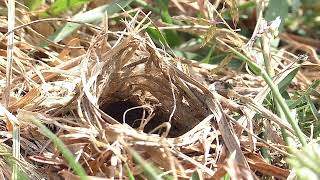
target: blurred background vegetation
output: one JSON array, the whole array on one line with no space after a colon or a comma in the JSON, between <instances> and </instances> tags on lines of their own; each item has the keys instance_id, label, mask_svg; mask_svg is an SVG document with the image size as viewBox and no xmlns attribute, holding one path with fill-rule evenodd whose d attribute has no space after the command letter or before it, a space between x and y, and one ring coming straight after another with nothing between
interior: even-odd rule
<instances>
[{"instance_id":1,"label":"blurred background vegetation","mask_svg":"<svg viewBox=\"0 0 320 180\"><path fill-rule=\"evenodd\" d=\"M224 0L210 1L216 11L201 6L205 0L118 0L114 1L98 0L26 0L20 2L18 6L26 6L30 14L26 14L30 20L37 20L47 18L63 18L84 23L98 24L104 21L107 13L109 28L113 30L121 30L124 26L122 19L130 15L134 17L136 13L135 9L139 9L146 14L151 13L149 17L152 21L146 31L158 47L164 48L173 56L183 59L188 59L207 64L221 65L245 71L243 64L239 57L224 49L214 38L219 33L218 29L226 28L227 24L238 33L239 37L246 42L250 39L256 28L259 10L259 3L265 2L267 6L263 10L263 18L270 23L278 17L282 20L279 29L279 35L271 43L271 47L278 50L283 49L296 55L307 55L308 59L317 70L309 74L305 74L309 82L308 86L294 87L289 85L297 74L288 74L286 89L281 92L286 101L296 118L302 131L312 139L311 145L299 151L291 150L296 156L289 158L288 162L294 168L301 179L319 178L320 160L320 152L318 142L320 135L320 100L319 86L320 80L318 76L320 63L319 59L320 49L320 0L271 0L267 1L257 0ZM53 26L47 27L41 30L42 27L38 27L39 32L53 42L66 43L68 38L80 28L81 24L71 22L67 23L61 21ZM271 96L264 101L264 105L275 112L277 112ZM41 47L46 47L48 44L36 40L35 45ZM8 14L6 8L0 8L0 15Z\"/></svg>"}]
</instances>

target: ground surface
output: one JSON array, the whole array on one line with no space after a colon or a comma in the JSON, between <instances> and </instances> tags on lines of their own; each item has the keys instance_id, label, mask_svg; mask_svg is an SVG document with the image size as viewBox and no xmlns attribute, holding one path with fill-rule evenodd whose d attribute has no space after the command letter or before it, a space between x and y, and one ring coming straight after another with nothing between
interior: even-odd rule
<instances>
[{"instance_id":1,"label":"ground surface","mask_svg":"<svg viewBox=\"0 0 320 180\"><path fill-rule=\"evenodd\" d=\"M319 135L319 98L320 42L319 13L320 4L316 1L299 0L292 2L272 0L266 1L194 1L174 0L170 1L128 0L108 1L58 0L51 3L34 0L21 1L0 2L0 84L1 104L0 109L1 131L1 177L8 179L14 178L31 179L96 179L100 178L135 179L282 179L295 176L301 179L319 179L319 148L317 142Z\"/></svg>"}]
</instances>

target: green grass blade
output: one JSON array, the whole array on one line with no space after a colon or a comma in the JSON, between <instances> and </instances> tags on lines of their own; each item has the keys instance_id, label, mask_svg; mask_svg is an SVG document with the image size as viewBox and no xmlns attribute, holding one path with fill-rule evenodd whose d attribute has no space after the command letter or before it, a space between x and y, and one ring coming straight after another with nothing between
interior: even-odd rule
<instances>
[{"instance_id":1,"label":"green grass blade","mask_svg":"<svg viewBox=\"0 0 320 180\"><path fill-rule=\"evenodd\" d=\"M201 180L199 173L196 171L195 170L192 174L191 178L189 179L192 180Z\"/></svg>"},{"instance_id":2,"label":"green grass blade","mask_svg":"<svg viewBox=\"0 0 320 180\"><path fill-rule=\"evenodd\" d=\"M283 80L279 82L278 87L281 94L285 91L286 91L288 87L291 83L293 79L294 79L298 72L300 68L300 66L298 67L296 67L293 69L291 71Z\"/></svg>"},{"instance_id":3,"label":"green grass blade","mask_svg":"<svg viewBox=\"0 0 320 180\"><path fill-rule=\"evenodd\" d=\"M293 129L300 142L303 146L307 145L307 142L305 136L298 125L298 124L295 119L292 115L289 108L284 99L281 95L279 90L277 86L274 84L272 80L266 72L266 71L261 68L255 63L253 62L247 57L235 49L230 46L219 39L217 39L217 41L229 48L232 52L239 56L242 61L246 62L251 69L256 75L260 75L265 81L267 83L273 94L273 95L278 102L285 115L288 122L289 122Z\"/></svg>"},{"instance_id":4,"label":"green grass blade","mask_svg":"<svg viewBox=\"0 0 320 180\"><path fill-rule=\"evenodd\" d=\"M268 6L267 10L266 10L264 18L269 22L274 20L278 17L280 17L281 21L278 30L280 32L284 30L284 23L287 18L289 10L289 7L288 0L270 0ZM278 38L274 39L272 39L270 43L271 43L271 46L276 47L280 46L279 45L280 39Z\"/></svg>"},{"instance_id":5,"label":"green grass blade","mask_svg":"<svg viewBox=\"0 0 320 180\"><path fill-rule=\"evenodd\" d=\"M162 21L169 24L173 24L173 20L171 16L170 15L168 7L169 5L169 1L167 0L156 0L157 3L160 8L160 14ZM167 43L168 41L169 46L171 46L173 47L178 45L181 44L181 36L178 35L176 31L170 30L165 30L164 32Z\"/></svg>"},{"instance_id":6,"label":"green grass blade","mask_svg":"<svg viewBox=\"0 0 320 180\"><path fill-rule=\"evenodd\" d=\"M253 62L247 57L235 49L230 46L219 39L216 40L230 49L230 50L240 58L240 60L246 63L247 63L247 64L252 72L256 75L261 75L262 71L262 70L257 64Z\"/></svg>"},{"instance_id":7,"label":"green grass blade","mask_svg":"<svg viewBox=\"0 0 320 180\"><path fill-rule=\"evenodd\" d=\"M310 95L306 95L305 97L310 108L313 116L315 120L319 123L320 121L320 114L317 110L316 106L315 105L312 101L310 97Z\"/></svg>"},{"instance_id":8,"label":"green grass blade","mask_svg":"<svg viewBox=\"0 0 320 180\"><path fill-rule=\"evenodd\" d=\"M303 146L306 146L307 144L307 140L306 142L305 136L298 125L298 124L295 119L292 115L289 108L284 99L281 95L279 90L277 86L274 84L272 80L269 76L265 71L262 71L261 75L264 79L268 85L271 90L273 94L273 95L279 104L279 105L282 109L288 122L289 122L293 129L300 142Z\"/></svg>"},{"instance_id":9,"label":"green grass blade","mask_svg":"<svg viewBox=\"0 0 320 180\"><path fill-rule=\"evenodd\" d=\"M135 0L134 2L139 6L141 6L146 9L151 11L155 14L160 14L160 9L156 8L155 8L151 6L146 2L142 0Z\"/></svg>"},{"instance_id":10,"label":"green grass blade","mask_svg":"<svg viewBox=\"0 0 320 180\"><path fill-rule=\"evenodd\" d=\"M67 10L73 9L79 7L84 4L90 2L90 0L57 0L41 15L45 17L50 16L54 16L59 15L66 11Z\"/></svg>"},{"instance_id":11,"label":"green grass blade","mask_svg":"<svg viewBox=\"0 0 320 180\"><path fill-rule=\"evenodd\" d=\"M72 19L73 21L77 21L83 23L90 23L102 21L102 20L105 16L105 14L111 15L119 11L123 8L129 5L132 1L133 0L117 0L115 1L114 1L110 4L105 5L83 13L75 15ZM57 31L53 34L49 36L49 39L54 42L58 42L62 40L77 30L81 25L82 24L71 23L67 23L66 25Z\"/></svg>"},{"instance_id":12,"label":"green grass blade","mask_svg":"<svg viewBox=\"0 0 320 180\"><path fill-rule=\"evenodd\" d=\"M13 157L14 157L19 161L20 159L20 127L16 125L14 125L13 128L12 136L13 146L12 145L13 153ZM18 162L14 161L13 167L12 178L14 180L18 179L19 177L20 172L21 172L18 164L17 164Z\"/></svg>"},{"instance_id":13,"label":"green grass blade","mask_svg":"<svg viewBox=\"0 0 320 180\"><path fill-rule=\"evenodd\" d=\"M53 133L44 125L35 117L31 115L26 114L23 118L31 122L37 126L42 132L45 136L49 138L58 149L61 153L63 157L64 157L68 164L75 172L80 178L82 180L86 180L87 178L86 172L85 171L82 166L78 163L72 153L62 141Z\"/></svg>"},{"instance_id":14,"label":"green grass blade","mask_svg":"<svg viewBox=\"0 0 320 180\"><path fill-rule=\"evenodd\" d=\"M150 179L157 180L162 180L162 178L160 178L158 174L162 173L162 172L154 167L149 163L142 158L137 152L130 148L128 148L129 153L133 156L134 161L138 163L143 168L145 175L149 177Z\"/></svg>"},{"instance_id":15,"label":"green grass blade","mask_svg":"<svg viewBox=\"0 0 320 180\"><path fill-rule=\"evenodd\" d=\"M25 4L29 9L31 11L38 9L41 5L43 1L44 0L28 0L24 2L26 3Z\"/></svg>"},{"instance_id":16,"label":"green grass blade","mask_svg":"<svg viewBox=\"0 0 320 180\"><path fill-rule=\"evenodd\" d=\"M212 59L213 48L210 48L210 49L206 57L199 62L204 63L210 64L210 59Z\"/></svg>"},{"instance_id":17,"label":"green grass blade","mask_svg":"<svg viewBox=\"0 0 320 180\"><path fill-rule=\"evenodd\" d=\"M320 150L319 145L318 143L314 143L312 144L308 144L307 146L300 150L291 149L290 151L293 153L293 156L288 157L287 161L295 171L297 175L296 179L301 179L305 180L314 179L319 179L320 177L320 158L319 154Z\"/></svg>"},{"instance_id":18,"label":"green grass blade","mask_svg":"<svg viewBox=\"0 0 320 180\"><path fill-rule=\"evenodd\" d=\"M146 31L148 34L152 39L158 46L164 45L168 45L168 44L164 36L158 28L154 27L148 27L146 30Z\"/></svg>"},{"instance_id":19,"label":"green grass blade","mask_svg":"<svg viewBox=\"0 0 320 180\"><path fill-rule=\"evenodd\" d=\"M135 180L135 179L127 163L124 164L124 165L126 172L127 170L128 179L131 180Z\"/></svg>"},{"instance_id":20,"label":"green grass blade","mask_svg":"<svg viewBox=\"0 0 320 180\"><path fill-rule=\"evenodd\" d=\"M156 1L160 8L160 11L161 19L165 22L172 24L172 22L173 22L168 10L169 2L168 0L156 0Z\"/></svg>"},{"instance_id":21,"label":"green grass blade","mask_svg":"<svg viewBox=\"0 0 320 180\"><path fill-rule=\"evenodd\" d=\"M288 106L292 109L295 108L299 105L305 102L305 96L308 95L320 85L320 80L315 80L317 81L314 81L304 93L297 99Z\"/></svg>"},{"instance_id":22,"label":"green grass blade","mask_svg":"<svg viewBox=\"0 0 320 180\"><path fill-rule=\"evenodd\" d=\"M284 23L284 21L288 15L289 9L289 5L287 0L270 0L268 6L268 8L265 14L265 19L270 22L271 21L275 19L276 19L276 17L280 16L281 20L282 20L280 25L279 27L279 31L282 31Z\"/></svg>"}]
</instances>

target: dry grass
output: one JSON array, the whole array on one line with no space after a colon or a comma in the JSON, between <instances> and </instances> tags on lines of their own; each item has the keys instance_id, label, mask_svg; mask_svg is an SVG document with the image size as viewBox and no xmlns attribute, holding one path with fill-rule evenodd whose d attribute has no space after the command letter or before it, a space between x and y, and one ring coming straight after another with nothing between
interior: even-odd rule
<instances>
[{"instance_id":1,"label":"dry grass","mask_svg":"<svg viewBox=\"0 0 320 180\"><path fill-rule=\"evenodd\" d=\"M286 129L290 136L294 137L292 127L260 104L270 91L261 78L224 66L205 65L189 60L174 57L167 48L158 48L144 31L148 24L152 23L148 16L138 10L133 18L123 12L127 19L119 26L109 27L103 22L101 28L93 26L85 26L76 34L66 39L60 44L51 44L45 48L34 45L44 40L52 28L45 25L56 25L61 23L55 19L33 23L27 11L19 6L17 20L21 26L15 30L15 39L9 107L1 106L0 112L1 120L2 149L0 176L7 178L11 177L10 161L12 124L17 123L20 128L21 160L17 162L25 173L33 179L50 178L79 179L70 169L68 164L51 141L43 135L43 130L31 123L30 119L37 119L44 124L64 142L90 177L124 178L128 176L126 164L135 177L146 178L142 165L134 162L134 152L138 152L143 159L150 162L164 173L179 179L188 178L196 171L204 178L220 179L227 171L229 176L238 179L257 179L257 174L285 179L289 174L289 169L266 163L256 150L266 146L279 162L286 156L290 156L279 133L279 127ZM196 22L189 27L158 27L162 29L169 28L204 36L205 43L209 43L212 37L235 48L243 47L248 40L227 26L213 30L209 22L204 22L198 28ZM275 81L281 81L290 71L290 64L299 58L285 50L301 48L306 51L314 53L308 46L299 47L290 39L291 44L284 50L272 50L279 75ZM6 49L8 38L6 33L8 23L4 17L0 17L0 31L4 34L0 39L0 93L3 98L5 86ZM303 65L304 70L310 73L299 73L294 83L296 89L305 89L315 76L309 71L320 66L311 63ZM269 142L258 137L260 127L266 121L268 125ZM252 120L256 112L263 117L258 123ZM229 51L223 43L218 43L220 51ZM253 56L259 49L245 51L249 56ZM172 1L183 13L183 7L176 1ZM183 18L192 22L192 17L182 16L175 19ZM243 116L238 120L234 120L233 114ZM284 34L280 37L287 40L291 37ZM315 54L312 63L319 62Z\"/></svg>"}]
</instances>

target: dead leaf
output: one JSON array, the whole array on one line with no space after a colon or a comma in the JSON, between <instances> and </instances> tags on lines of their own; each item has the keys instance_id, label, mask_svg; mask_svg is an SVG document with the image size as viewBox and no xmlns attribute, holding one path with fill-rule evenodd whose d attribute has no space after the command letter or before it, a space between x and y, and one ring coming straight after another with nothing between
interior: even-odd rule
<instances>
[{"instance_id":1,"label":"dead leaf","mask_svg":"<svg viewBox=\"0 0 320 180\"><path fill-rule=\"evenodd\" d=\"M269 176L273 176L280 179L285 179L289 176L290 172L288 169L285 169L271 165L267 163L261 158L257 155L254 154L250 152L245 154L247 155L246 156L249 164L252 169L260 172L264 174Z\"/></svg>"}]
</instances>

